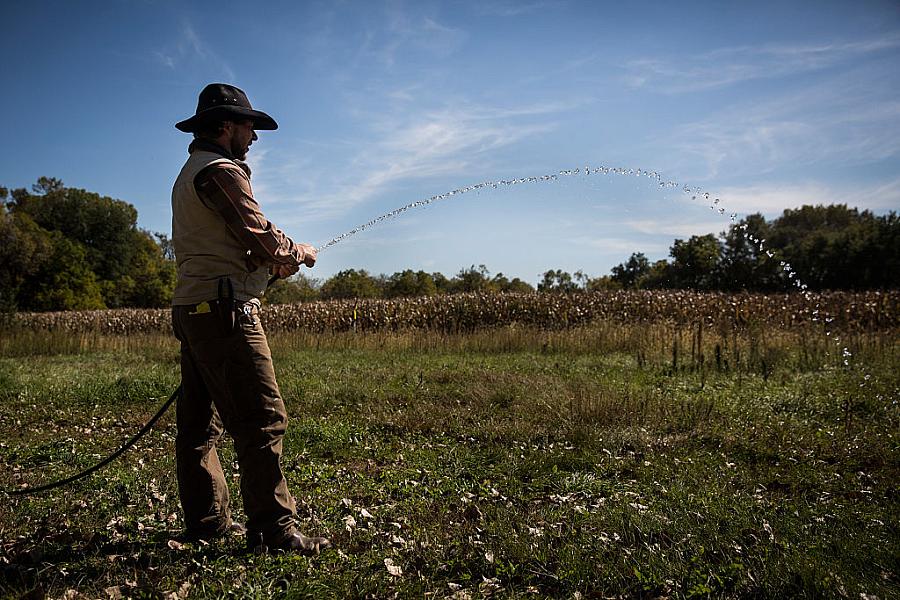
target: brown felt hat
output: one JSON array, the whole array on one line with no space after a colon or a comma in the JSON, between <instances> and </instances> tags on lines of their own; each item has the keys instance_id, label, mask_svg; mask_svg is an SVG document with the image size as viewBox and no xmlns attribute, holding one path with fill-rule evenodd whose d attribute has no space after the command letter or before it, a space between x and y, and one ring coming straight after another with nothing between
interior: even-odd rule
<instances>
[{"instance_id":1,"label":"brown felt hat","mask_svg":"<svg viewBox=\"0 0 900 600\"><path fill-rule=\"evenodd\" d=\"M192 133L203 123L241 118L253 121L254 129L265 130L275 130L278 126L274 119L264 112L253 109L244 91L232 85L220 83L208 84L200 93L197 108L195 115L176 124L176 128L184 132Z\"/></svg>"}]
</instances>

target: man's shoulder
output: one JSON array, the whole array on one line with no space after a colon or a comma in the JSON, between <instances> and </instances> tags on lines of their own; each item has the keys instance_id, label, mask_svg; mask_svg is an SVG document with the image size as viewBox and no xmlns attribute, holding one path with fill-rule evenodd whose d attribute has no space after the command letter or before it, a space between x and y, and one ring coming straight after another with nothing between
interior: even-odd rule
<instances>
[{"instance_id":1,"label":"man's shoulder","mask_svg":"<svg viewBox=\"0 0 900 600\"><path fill-rule=\"evenodd\" d=\"M233 160L211 152L206 152L211 157L201 157L199 160L203 166L199 168L194 178L195 184L199 181L204 180L211 179L216 176L223 175L249 181L249 177L240 164Z\"/></svg>"},{"instance_id":2,"label":"man's shoulder","mask_svg":"<svg viewBox=\"0 0 900 600\"><path fill-rule=\"evenodd\" d=\"M192 152L187 162L196 164L205 165L204 168L215 166L219 168L234 168L239 169L238 165L234 160L217 153L203 150L197 150Z\"/></svg>"}]
</instances>

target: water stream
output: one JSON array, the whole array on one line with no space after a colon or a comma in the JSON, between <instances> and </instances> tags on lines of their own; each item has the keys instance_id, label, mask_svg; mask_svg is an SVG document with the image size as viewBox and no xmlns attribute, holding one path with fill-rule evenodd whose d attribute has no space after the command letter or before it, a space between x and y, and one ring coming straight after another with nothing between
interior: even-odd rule
<instances>
[{"instance_id":1,"label":"water stream","mask_svg":"<svg viewBox=\"0 0 900 600\"><path fill-rule=\"evenodd\" d=\"M655 182L661 189L678 189L692 201L699 201L708 205L709 209L724 217L727 213L732 225L738 225L738 213L728 211L720 199L698 187L685 185L665 178L659 172L640 168L631 168L598 166L569 169L543 175L483 182L459 188L410 203L376 217L319 245L316 250L320 253L337 244L380 223L394 218L411 209L422 208L439 201L472 192L529 184L556 182L564 178L589 177L599 175L647 178ZM822 311L818 301L788 262L780 259L779 266L783 274L808 302L814 302L813 321L823 323L825 333L840 349L840 355L844 366L849 367L852 354L846 346L842 346L839 338L831 329L830 324L834 319ZM747 223L738 226L746 240L772 260L776 254L765 246L765 239L760 239L748 231Z\"/></svg>"}]
</instances>

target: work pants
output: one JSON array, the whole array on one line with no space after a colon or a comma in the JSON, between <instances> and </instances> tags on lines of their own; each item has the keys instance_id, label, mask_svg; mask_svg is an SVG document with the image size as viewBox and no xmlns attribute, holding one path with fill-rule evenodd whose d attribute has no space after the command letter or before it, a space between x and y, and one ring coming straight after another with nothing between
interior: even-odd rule
<instances>
[{"instance_id":1,"label":"work pants","mask_svg":"<svg viewBox=\"0 0 900 600\"><path fill-rule=\"evenodd\" d=\"M270 349L259 319L258 301L233 304L228 302L173 307L173 329L181 344L182 395L177 402L176 462L179 493L188 535L207 537L222 533L230 526L229 492L215 446L224 429L233 439L241 475L240 484L250 541L275 545L294 532L295 505L280 467L283 437L287 424L287 415L275 378Z\"/></svg>"}]
</instances>

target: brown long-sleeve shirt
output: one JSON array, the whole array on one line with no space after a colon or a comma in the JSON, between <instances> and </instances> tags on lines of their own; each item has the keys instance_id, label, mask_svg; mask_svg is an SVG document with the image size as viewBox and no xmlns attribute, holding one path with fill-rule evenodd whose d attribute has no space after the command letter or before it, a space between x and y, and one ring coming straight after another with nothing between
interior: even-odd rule
<instances>
[{"instance_id":1,"label":"brown long-sleeve shirt","mask_svg":"<svg viewBox=\"0 0 900 600\"><path fill-rule=\"evenodd\" d=\"M248 262L250 267L283 264L298 266L302 263L305 254L302 248L264 216L253 194L250 182L250 168L245 164L236 160L222 148L209 142L195 140L190 150L203 150L217 153L235 162L239 167L232 164L214 164L200 171L194 179L194 186L201 201L209 208L221 215L230 231L248 251Z\"/></svg>"}]
</instances>

